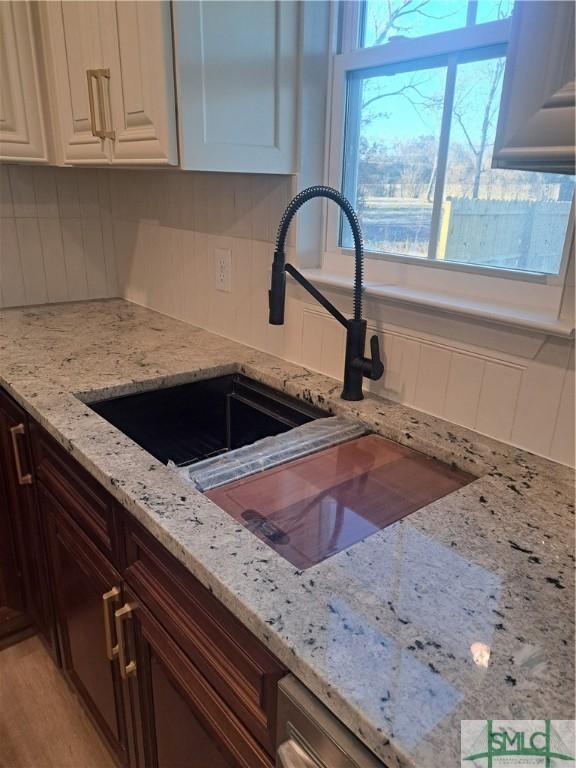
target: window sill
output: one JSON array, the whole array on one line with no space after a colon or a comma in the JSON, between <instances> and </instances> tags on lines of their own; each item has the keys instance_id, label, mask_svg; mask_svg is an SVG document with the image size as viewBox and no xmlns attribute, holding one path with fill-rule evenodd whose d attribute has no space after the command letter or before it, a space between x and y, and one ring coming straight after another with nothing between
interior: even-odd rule
<instances>
[{"instance_id":1,"label":"window sill","mask_svg":"<svg viewBox=\"0 0 576 768\"><path fill-rule=\"evenodd\" d=\"M391 284L381 284L365 281L364 295L369 298L424 307L434 310L462 316L479 318L497 324L532 330L552 336L571 338L574 334L574 324L543 313L532 313L514 308L508 308L483 302L449 296ZM302 274L314 284L352 292L353 278L319 269L301 269Z\"/></svg>"}]
</instances>

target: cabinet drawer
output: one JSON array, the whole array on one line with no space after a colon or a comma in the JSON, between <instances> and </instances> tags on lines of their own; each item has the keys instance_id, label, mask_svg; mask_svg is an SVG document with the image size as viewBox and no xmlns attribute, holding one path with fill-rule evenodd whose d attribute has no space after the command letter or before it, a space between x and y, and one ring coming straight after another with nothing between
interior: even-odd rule
<instances>
[{"instance_id":1,"label":"cabinet drawer","mask_svg":"<svg viewBox=\"0 0 576 768\"><path fill-rule=\"evenodd\" d=\"M126 517L126 564L125 579L146 606L178 644L210 684L262 745L272 754L275 742L276 682L287 673L285 668L236 618L139 524Z\"/></svg>"},{"instance_id":2,"label":"cabinet drawer","mask_svg":"<svg viewBox=\"0 0 576 768\"><path fill-rule=\"evenodd\" d=\"M33 449L37 478L52 494L64 509L76 522L99 548L103 552L113 561L117 562L116 538L114 533L115 519L115 501L59 444L40 427L35 426L33 432Z\"/></svg>"}]
</instances>

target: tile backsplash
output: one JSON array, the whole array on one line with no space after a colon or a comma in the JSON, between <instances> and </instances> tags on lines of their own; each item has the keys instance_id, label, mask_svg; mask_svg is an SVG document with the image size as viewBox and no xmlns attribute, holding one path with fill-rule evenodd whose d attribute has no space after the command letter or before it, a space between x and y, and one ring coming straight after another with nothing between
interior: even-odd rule
<instances>
[{"instance_id":1,"label":"tile backsplash","mask_svg":"<svg viewBox=\"0 0 576 768\"><path fill-rule=\"evenodd\" d=\"M267 323L267 294L276 228L281 215L294 190L292 177L197 173L160 170L92 170L12 167L2 169L2 222L0 260L0 295L3 306L119 295L127 299L338 378L342 376L344 337L342 328L298 288L291 285L287 297L285 326L273 327ZM574 342L492 327L481 323L452 320L424 313L420 322L407 321L407 309L367 302L370 333L379 333L387 372L382 380L368 385L374 392L569 465L574 463ZM230 293L217 290L215 249L230 250L232 269ZM345 309L351 299L334 294L333 300ZM293 248L293 230L288 245Z\"/></svg>"},{"instance_id":2,"label":"tile backsplash","mask_svg":"<svg viewBox=\"0 0 576 768\"><path fill-rule=\"evenodd\" d=\"M114 250L108 171L102 170L3 165L0 169L0 307L118 296L118 288Z\"/></svg>"}]
</instances>

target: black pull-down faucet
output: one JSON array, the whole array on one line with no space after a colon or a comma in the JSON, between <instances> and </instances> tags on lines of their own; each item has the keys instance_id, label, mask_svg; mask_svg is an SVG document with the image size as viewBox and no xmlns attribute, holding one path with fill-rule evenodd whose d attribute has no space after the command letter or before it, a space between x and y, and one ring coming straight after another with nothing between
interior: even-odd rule
<instances>
[{"instance_id":1,"label":"black pull-down faucet","mask_svg":"<svg viewBox=\"0 0 576 768\"><path fill-rule=\"evenodd\" d=\"M364 357L367 323L362 319L363 241L360 226L356 213L348 200L339 192L331 187L321 186L314 186L304 190L294 197L285 210L279 225L272 269L271 287L269 293L269 323L275 325L283 325L284 319L286 271L302 286L337 320L347 329L343 391L341 395L342 399L354 401L363 399L362 384L363 376L376 381L382 377L384 369L380 356L378 336L373 335L370 342L371 357ZM285 262L285 241L288 228L295 214L304 203L315 197L325 197L337 203L346 215L352 231L355 253L354 312L353 319L348 319L316 288L291 264Z\"/></svg>"}]
</instances>

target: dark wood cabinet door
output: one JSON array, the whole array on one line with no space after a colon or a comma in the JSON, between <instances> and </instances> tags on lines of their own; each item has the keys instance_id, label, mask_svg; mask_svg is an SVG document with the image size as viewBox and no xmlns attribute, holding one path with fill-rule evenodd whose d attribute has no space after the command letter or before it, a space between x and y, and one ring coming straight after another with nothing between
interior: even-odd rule
<instances>
[{"instance_id":1,"label":"dark wood cabinet door","mask_svg":"<svg viewBox=\"0 0 576 768\"><path fill-rule=\"evenodd\" d=\"M57 650L52 603L48 584L46 554L43 526L37 508L35 483L30 446L28 418L23 409L5 393L0 390L0 486L0 522L2 534L1 556L3 565L3 580L9 593L9 607L25 612L47 644L53 656L57 659ZM10 546L12 550L11 554L6 551Z\"/></svg>"},{"instance_id":2,"label":"dark wood cabinet door","mask_svg":"<svg viewBox=\"0 0 576 768\"><path fill-rule=\"evenodd\" d=\"M25 612L23 584L16 552L15 541L9 511L5 479L6 463L4 455L0 453L0 648L13 642L25 635L28 631L32 631L30 619Z\"/></svg>"},{"instance_id":3,"label":"dark wood cabinet door","mask_svg":"<svg viewBox=\"0 0 576 768\"><path fill-rule=\"evenodd\" d=\"M128 586L137 594L147 609L182 650L219 696L269 754L275 753L275 718L278 681L287 671L262 643L244 626L186 569L136 522L124 516L126 564L123 574Z\"/></svg>"},{"instance_id":4,"label":"dark wood cabinet door","mask_svg":"<svg viewBox=\"0 0 576 768\"><path fill-rule=\"evenodd\" d=\"M179 646L133 594L127 590L127 604L131 609L129 620L125 620L118 633L125 648L125 661L135 663L132 675L137 686L137 715L143 746L143 764L148 768L272 768L272 760Z\"/></svg>"},{"instance_id":5,"label":"dark wood cabinet door","mask_svg":"<svg viewBox=\"0 0 576 768\"><path fill-rule=\"evenodd\" d=\"M60 503L40 485L39 490L40 508L46 519L57 615L64 672L82 699L103 736L121 764L129 764L130 727L126 713L125 690L120 677L115 648L114 611L122 605L122 583L118 573L99 550L68 515Z\"/></svg>"}]
</instances>

